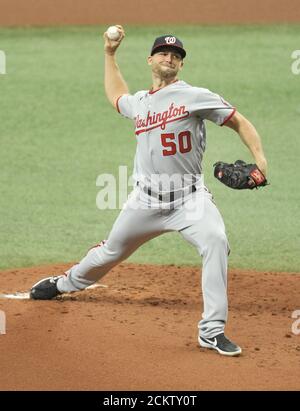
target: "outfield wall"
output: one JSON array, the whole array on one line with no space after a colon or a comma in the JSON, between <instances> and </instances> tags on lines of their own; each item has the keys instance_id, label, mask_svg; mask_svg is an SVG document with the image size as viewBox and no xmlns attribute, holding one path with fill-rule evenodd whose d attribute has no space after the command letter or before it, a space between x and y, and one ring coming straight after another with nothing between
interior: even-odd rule
<instances>
[{"instance_id":1,"label":"outfield wall","mask_svg":"<svg viewBox=\"0 0 300 411\"><path fill-rule=\"evenodd\" d=\"M49 25L79 25L102 24L145 24L174 23L186 23L195 24L204 23L208 24L233 23L271 23L300 22L300 0L183 0L154 0L150 1L140 0L17 0L0 0L0 26Z\"/></svg>"}]
</instances>

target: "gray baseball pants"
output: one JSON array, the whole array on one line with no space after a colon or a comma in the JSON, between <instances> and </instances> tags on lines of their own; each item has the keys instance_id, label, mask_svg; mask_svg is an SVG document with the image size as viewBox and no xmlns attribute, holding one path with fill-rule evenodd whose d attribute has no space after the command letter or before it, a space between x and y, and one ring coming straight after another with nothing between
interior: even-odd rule
<instances>
[{"instance_id":1,"label":"gray baseball pants","mask_svg":"<svg viewBox=\"0 0 300 411\"><path fill-rule=\"evenodd\" d=\"M172 207L172 203L155 203L152 209L144 206L149 203L149 196L143 194L137 186L130 195L128 200L116 220L106 241L90 250L82 260L67 271L67 275L60 278L57 285L60 292L69 292L82 290L99 280L113 267L130 256L136 249L146 242L166 232L177 231L190 243L195 246L202 257L202 289L204 304L203 314L198 326L200 335L206 338L211 338L224 331L228 313L227 292L227 260L229 252L229 247L222 218L213 200L211 195L205 187L198 188L195 192L186 195L179 205Z\"/></svg>"}]
</instances>

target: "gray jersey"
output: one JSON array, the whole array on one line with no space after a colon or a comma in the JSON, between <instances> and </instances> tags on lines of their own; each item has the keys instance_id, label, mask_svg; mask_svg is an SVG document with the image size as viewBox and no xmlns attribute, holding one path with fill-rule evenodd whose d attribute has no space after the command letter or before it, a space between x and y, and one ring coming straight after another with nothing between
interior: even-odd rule
<instances>
[{"instance_id":1,"label":"gray jersey","mask_svg":"<svg viewBox=\"0 0 300 411\"><path fill-rule=\"evenodd\" d=\"M194 87L183 81L177 81L161 89L154 91L139 91L133 95L124 95L119 98L117 104L118 111L125 117L134 120L137 143L133 176L136 181L157 191L170 191L169 183L165 185L162 176L174 177L173 190L192 184L202 173L201 164L206 142L206 134L204 120L208 119L218 125L222 125L235 113L235 108L218 95L205 88Z\"/></svg>"}]
</instances>

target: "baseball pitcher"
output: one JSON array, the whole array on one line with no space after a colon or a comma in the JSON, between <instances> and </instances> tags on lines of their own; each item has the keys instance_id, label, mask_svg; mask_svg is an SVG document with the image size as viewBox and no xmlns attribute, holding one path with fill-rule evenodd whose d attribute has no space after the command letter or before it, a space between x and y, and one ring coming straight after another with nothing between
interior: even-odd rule
<instances>
[{"instance_id":1,"label":"baseball pitcher","mask_svg":"<svg viewBox=\"0 0 300 411\"><path fill-rule=\"evenodd\" d=\"M108 238L90 250L80 262L72 267L64 275L43 279L33 286L31 292L31 299L52 299L60 294L83 290L100 279L114 266L125 259L144 243L166 232L177 231L191 244L196 247L202 258L202 288L204 303L202 318L198 323L199 333L198 339L200 346L216 350L220 355L235 356L241 353L242 349L224 335L228 314L227 287L227 262L229 247L222 218L210 193L203 183L202 159L205 149L206 136L205 121L209 120L219 126L229 127L238 133L242 141L249 149L255 161L256 171L246 178L246 186L253 187L255 177L259 174L265 181L267 164L259 136L253 125L229 103L220 96L207 89L193 86L178 78L180 72L183 68L186 52L181 41L173 35L164 35L155 39L147 61L152 73L152 88L131 94L116 62L116 52L125 37L123 26L118 26L120 37L116 40L111 40L104 32L105 76L105 90L108 100L121 115L133 121L137 145L134 163L134 188L109 233ZM223 182L224 175L229 186L232 180L225 169L218 166L218 178Z\"/></svg>"}]
</instances>

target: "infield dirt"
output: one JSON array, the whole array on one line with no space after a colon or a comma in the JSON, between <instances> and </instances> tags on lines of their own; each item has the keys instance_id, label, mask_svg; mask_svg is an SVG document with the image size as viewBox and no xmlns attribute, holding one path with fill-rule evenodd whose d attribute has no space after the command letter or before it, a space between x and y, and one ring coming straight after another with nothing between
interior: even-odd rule
<instances>
[{"instance_id":1,"label":"infield dirt","mask_svg":"<svg viewBox=\"0 0 300 411\"><path fill-rule=\"evenodd\" d=\"M197 323L200 318L202 309L202 299L199 267L137 265L124 263L116 267L99 282L108 286L65 296L58 300L48 301L16 300L0 300L0 309L6 312L7 327L5 335L0 335L0 390L300 390L300 335L292 333L293 312L299 308L299 274L258 272L231 270L229 274L229 318L226 334L243 348L242 356L235 358L223 357L214 352L199 347L197 341ZM0 292L28 291L32 284L44 276L61 273L70 266L58 264L54 266L37 267L4 271L0 273Z\"/></svg>"}]
</instances>

